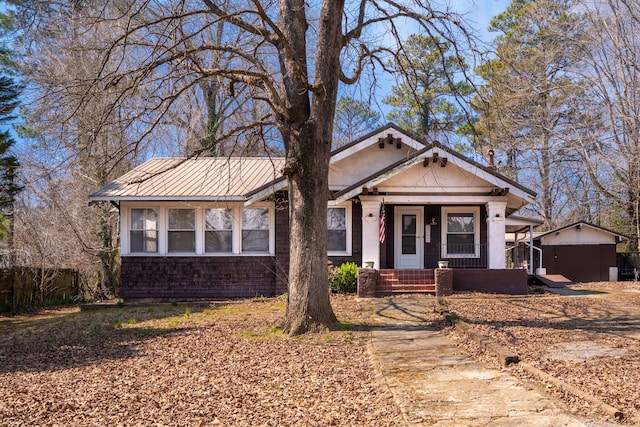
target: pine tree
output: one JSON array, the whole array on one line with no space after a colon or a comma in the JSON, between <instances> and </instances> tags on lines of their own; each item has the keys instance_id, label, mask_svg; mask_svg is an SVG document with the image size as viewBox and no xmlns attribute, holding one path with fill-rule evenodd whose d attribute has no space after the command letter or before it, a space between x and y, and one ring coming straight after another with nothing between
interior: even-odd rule
<instances>
[{"instance_id":1,"label":"pine tree","mask_svg":"<svg viewBox=\"0 0 640 427\"><path fill-rule=\"evenodd\" d=\"M5 215L11 215L15 197L23 188L16 183L16 175L19 164L18 159L11 152L11 148L16 143L9 130L5 128L4 130L0 131L0 211ZM0 126L6 127L15 117L14 112L19 103L18 99L21 88L12 78L5 76L0 76Z\"/></svg>"}]
</instances>

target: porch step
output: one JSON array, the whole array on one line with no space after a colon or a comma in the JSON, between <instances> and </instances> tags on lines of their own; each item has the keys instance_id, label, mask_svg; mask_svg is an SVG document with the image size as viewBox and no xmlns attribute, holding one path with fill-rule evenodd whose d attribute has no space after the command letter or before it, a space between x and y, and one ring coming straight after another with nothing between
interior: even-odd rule
<instances>
[{"instance_id":1,"label":"porch step","mask_svg":"<svg viewBox=\"0 0 640 427\"><path fill-rule=\"evenodd\" d=\"M376 289L376 294L380 296L396 294L403 293L436 293L435 285L415 284L406 284L408 285L396 286L378 286Z\"/></svg>"},{"instance_id":2,"label":"porch step","mask_svg":"<svg viewBox=\"0 0 640 427\"><path fill-rule=\"evenodd\" d=\"M376 287L376 293L379 295L389 295L397 293L408 293L431 292L435 292L434 270L401 270L383 269L379 271L379 278Z\"/></svg>"}]
</instances>

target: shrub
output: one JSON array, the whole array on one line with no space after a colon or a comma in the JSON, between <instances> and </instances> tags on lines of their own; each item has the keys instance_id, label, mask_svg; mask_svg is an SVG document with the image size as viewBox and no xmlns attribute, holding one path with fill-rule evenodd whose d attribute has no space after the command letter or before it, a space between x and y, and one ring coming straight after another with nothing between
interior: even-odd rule
<instances>
[{"instance_id":1,"label":"shrub","mask_svg":"<svg viewBox=\"0 0 640 427\"><path fill-rule=\"evenodd\" d=\"M341 267L329 267L329 279L331 291L337 293L354 293L357 289L357 282L359 267L353 262L342 263Z\"/></svg>"}]
</instances>

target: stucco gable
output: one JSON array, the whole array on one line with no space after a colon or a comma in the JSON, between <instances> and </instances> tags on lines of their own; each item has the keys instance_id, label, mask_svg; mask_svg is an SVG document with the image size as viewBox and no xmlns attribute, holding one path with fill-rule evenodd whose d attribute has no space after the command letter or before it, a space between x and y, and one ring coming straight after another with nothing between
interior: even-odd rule
<instances>
[{"instance_id":1,"label":"stucco gable","mask_svg":"<svg viewBox=\"0 0 640 427\"><path fill-rule=\"evenodd\" d=\"M389 124L373 133L333 152L329 168L329 188L335 191L346 188L368 177L374 173L404 160L408 160L417 152L424 149L425 145L404 133L393 125Z\"/></svg>"},{"instance_id":2,"label":"stucco gable","mask_svg":"<svg viewBox=\"0 0 640 427\"><path fill-rule=\"evenodd\" d=\"M416 151L402 159L355 182L349 186L343 186L336 188L330 187L338 201L345 200L357 196L367 189L373 189L378 192L403 194L412 193L428 194L433 193L445 193L451 195L469 195L480 194L506 196L509 207L516 210L525 204L533 202L536 193L488 168L483 166L437 143L433 143L419 151Z\"/></svg>"}]
</instances>

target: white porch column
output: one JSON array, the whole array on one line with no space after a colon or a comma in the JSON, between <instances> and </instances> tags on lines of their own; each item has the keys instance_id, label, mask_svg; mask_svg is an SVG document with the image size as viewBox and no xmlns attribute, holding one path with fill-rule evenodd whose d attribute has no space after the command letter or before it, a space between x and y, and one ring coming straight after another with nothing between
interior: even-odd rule
<instances>
[{"instance_id":1,"label":"white porch column","mask_svg":"<svg viewBox=\"0 0 640 427\"><path fill-rule=\"evenodd\" d=\"M362 266L365 267L367 262L371 261L375 262L373 268L380 269L380 254L379 231L379 227L380 201L362 201Z\"/></svg>"},{"instance_id":2,"label":"white porch column","mask_svg":"<svg viewBox=\"0 0 640 427\"><path fill-rule=\"evenodd\" d=\"M505 218L506 202L502 201L490 201L486 203L487 215L487 243L488 269L502 269L506 268L505 257Z\"/></svg>"}]
</instances>

